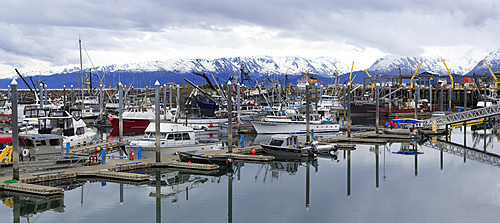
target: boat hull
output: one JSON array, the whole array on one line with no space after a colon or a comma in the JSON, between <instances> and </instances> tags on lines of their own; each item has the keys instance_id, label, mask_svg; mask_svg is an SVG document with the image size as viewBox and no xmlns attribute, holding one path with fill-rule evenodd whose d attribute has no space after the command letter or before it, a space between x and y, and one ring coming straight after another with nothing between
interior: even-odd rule
<instances>
[{"instance_id":1,"label":"boat hull","mask_svg":"<svg viewBox=\"0 0 500 223\"><path fill-rule=\"evenodd\" d=\"M297 158L304 157L315 156L306 149L308 148L302 148L296 149L298 148L286 148L264 144L261 144L263 150L267 153L274 156L283 157Z\"/></svg>"},{"instance_id":2,"label":"boat hull","mask_svg":"<svg viewBox=\"0 0 500 223\"><path fill-rule=\"evenodd\" d=\"M252 124L258 134L294 134L307 133L306 128L306 123L284 123L262 122L252 122ZM310 129L317 133L338 132L340 128L340 124L310 124Z\"/></svg>"},{"instance_id":3,"label":"boat hull","mask_svg":"<svg viewBox=\"0 0 500 223\"><path fill-rule=\"evenodd\" d=\"M216 165L224 167L226 166L229 167L231 166L229 161L227 160L229 159L214 157L207 157L188 153L180 152L179 151L178 155L181 162L189 162L194 163L209 164Z\"/></svg>"},{"instance_id":4,"label":"boat hull","mask_svg":"<svg viewBox=\"0 0 500 223\"><path fill-rule=\"evenodd\" d=\"M144 131L150 123L150 120L148 119L123 119L123 127L124 129L128 128L141 129ZM114 128L119 128L119 119L114 119L110 121L112 122L111 123L113 127Z\"/></svg>"},{"instance_id":5,"label":"boat hull","mask_svg":"<svg viewBox=\"0 0 500 223\"><path fill-rule=\"evenodd\" d=\"M376 112L376 104L372 103L363 103L351 102L351 108L350 106L351 112L351 114L364 114L368 115L373 114Z\"/></svg>"},{"instance_id":6,"label":"boat hull","mask_svg":"<svg viewBox=\"0 0 500 223\"><path fill-rule=\"evenodd\" d=\"M411 113L415 113L415 109L413 108L399 109L395 108L391 108L391 114L400 114L407 113L405 114ZM389 108L379 108L379 113L383 115L388 115L389 113ZM429 112L431 111L431 107L428 107L424 108L418 108L417 111L419 113L425 112ZM434 104L433 106L432 104L433 111L435 111L439 110L439 104Z\"/></svg>"}]
</instances>

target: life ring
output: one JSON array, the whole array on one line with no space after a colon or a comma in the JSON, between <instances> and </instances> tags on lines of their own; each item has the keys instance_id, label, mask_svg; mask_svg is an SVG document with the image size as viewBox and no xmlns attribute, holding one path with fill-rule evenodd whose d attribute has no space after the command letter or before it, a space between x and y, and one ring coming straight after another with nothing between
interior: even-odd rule
<instances>
[{"instance_id":1,"label":"life ring","mask_svg":"<svg viewBox=\"0 0 500 223\"><path fill-rule=\"evenodd\" d=\"M29 154L29 150L27 149L23 149L22 154L24 157L28 156Z\"/></svg>"}]
</instances>

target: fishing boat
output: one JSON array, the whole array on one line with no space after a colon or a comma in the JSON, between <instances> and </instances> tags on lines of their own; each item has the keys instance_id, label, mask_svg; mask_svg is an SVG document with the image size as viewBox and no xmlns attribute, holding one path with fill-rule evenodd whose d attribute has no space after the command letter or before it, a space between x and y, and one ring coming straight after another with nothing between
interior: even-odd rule
<instances>
[{"instance_id":1,"label":"fishing boat","mask_svg":"<svg viewBox=\"0 0 500 223\"><path fill-rule=\"evenodd\" d=\"M300 157L317 156L318 152L317 147L317 142L313 143L310 145L305 145L299 144L298 139L296 135L274 135L268 143L262 143L260 144L265 152L272 155L277 156L296 157Z\"/></svg>"},{"instance_id":2,"label":"fishing boat","mask_svg":"<svg viewBox=\"0 0 500 223\"><path fill-rule=\"evenodd\" d=\"M51 159L62 158L65 151L63 144L64 137L60 135L54 134L35 134L33 135L19 135L19 144L23 161L34 161L46 159Z\"/></svg>"},{"instance_id":3,"label":"fishing boat","mask_svg":"<svg viewBox=\"0 0 500 223\"><path fill-rule=\"evenodd\" d=\"M409 101L411 102L406 102L401 105L402 106L395 107L391 107L390 112L392 114L414 113L415 111L415 105L413 101ZM417 112L419 113L435 111L439 110L439 105L441 104L434 104L431 106L429 106L429 103L427 99L420 99L417 105ZM389 114L389 110L388 106L384 107L380 107L379 109L379 113L383 115L387 115Z\"/></svg>"},{"instance_id":4,"label":"fishing boat","mask_svg":"<svg viewBox=\"0 0 500 223\"><path fill-rule=\"evenodd\" d=\"M221 149L223 145L219 142L209 141L204 142L196 139L195 130L190 127L175 123L160 123L160 144L161 156L173 155L177 152L184 151L203 151ZM153 122L148 125L142 138L136 140L132 140L127 147L133 150L137 150L135 154L139 155L138 152L140 152L142 157L149 158L155 157L156 151L156 138L155 123Z\"/></svg>"},{"instance_id":5,"label":"fishing boat","mask_svg":"<svg viewBox=\"0 0 500 223\"><path fill-rule=\"evenodd\" d=\"M286 114L288 115L268 116L260 121L255 121L251 122L253 126L258 134L294 134L307 133L306 128L306 120L302 115L298 114ZM340 125L330 120L321 120L321 114L310 114L310 129L317 133L338 132L340 128Z\"/></svg>"},{"instance_id":6,"label":"fishing boat","mask_svg":"<svg viewBox=\"0 0 500 223\"><path fill-rule=\"evenodd\" d=\"M350 106L350 110L351 114L356 115L373 115L376 111L376 103L374 99L370 95L366 94L362 96L355 96L353 102L352 100Z\"/></svg>"},{"instance_id":7,"label":"fishing boat","mask_svg":"<svg viewBox=\"0 0 500 223\"><path fill-rule=\"evenodd\" d=\"M232 160L229 158L216 157L199 155L185 152L178 152L178 155L181 162L189 162L193 163L210 164L217 165L221 167L231 167L232 165Z\"/></svg>"},{"instance_id":8,"label":"fishing boat","mask_svg":"<svg viewBox=\"0 0 500 223\"><path fill-rule=\"evenodd\" d=\"M70 146L80 146L84 145L89 144L93 141L93 139L97 134L96 130L89 128L81 118L81 117L70 115L67 111L63 110L51 110L46 117L38 117L38 123L37 128L29 129L23 132L18 133L21 134L56 134L64 136L64 144L70 143Z\"/></svg>"}]
</instances>

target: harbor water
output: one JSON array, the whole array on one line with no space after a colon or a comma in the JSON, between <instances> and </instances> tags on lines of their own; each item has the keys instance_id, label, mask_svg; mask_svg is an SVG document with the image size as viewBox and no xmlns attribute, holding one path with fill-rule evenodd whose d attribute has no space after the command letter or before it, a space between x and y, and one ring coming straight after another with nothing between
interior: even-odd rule
<instances>
[{"instance_id":1,"label":"harbor water","mask_svg":"<svg viewBox=\"0 0 500 223\"><path fill-rule=\"evenodd\" d=\"M137 185L110 181L92 180L65 182L54 182L50 185L65 188L64 196L48 198L5 192L0 192L0 196L3 202L0 206L0 222L13 222L18 215L21 222L385 222L497 222L500 217L500 138L499 126L495 125L488 129L468 127L466 131L460 127L454 128L448 141L443 137L414 142L396 142L377 145L357 144L355 150L349 151L340 150L333 153L320 155L317 159L291 160L281 160L270 163L236 163L232 170L225 169L207 174L185 172L171 169L143 170L142 173L161 177L163 181L157 185L155 181ZM245 136L245 144L264 142L268 139L266 135ZM20 206L14 207L13 202L20 202Z\"/></svg>"}]
</instances>

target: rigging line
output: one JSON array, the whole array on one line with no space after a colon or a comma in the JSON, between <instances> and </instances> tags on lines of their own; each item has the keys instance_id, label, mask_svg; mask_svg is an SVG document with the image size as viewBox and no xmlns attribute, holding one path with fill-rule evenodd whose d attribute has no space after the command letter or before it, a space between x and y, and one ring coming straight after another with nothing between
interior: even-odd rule
<instances>
[{"instance_id":1,"label":"rigging line","mask_svg":"<svg viewBox=\"0 0 500 223\"><path fill-rule=\"evenodd\" d=\"M72 53L68 59L67 60L68 65L69 63L69 61L72 57L78 46L78 43L77 43Z\"/></svg>"},{"instance_id":2,"label":"rigging line","mask_svg":"<svg viewBox=\"0 0 500 223\"><path fill-rule=\"evenodd\" d=\"M92 66L97 74L97 76L100 80L100 84L102 84L105 76L106 74L106 72L103 72L105 73L101 76L103 77L100 77L97 69L96 69L94 64L93 63L93 62L90 57L84 45L83 44L82 42L83 49L84 47L85 53L86 53L88 58L92 65Z\"/></svg>"},{"instance_id":3,"label":"rigging line","mask_svg":"<svg viewBox=\"0 0 500 223\"><path fill-rule=\"evenodd\" d=\"M90 188L89 186L87 193L84 198L84 201L88 195L93 184L90 184Z\"/></svg>"}]
</instances>

